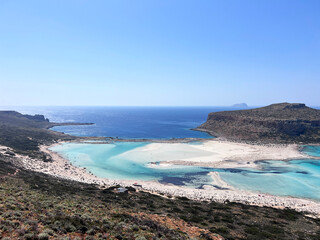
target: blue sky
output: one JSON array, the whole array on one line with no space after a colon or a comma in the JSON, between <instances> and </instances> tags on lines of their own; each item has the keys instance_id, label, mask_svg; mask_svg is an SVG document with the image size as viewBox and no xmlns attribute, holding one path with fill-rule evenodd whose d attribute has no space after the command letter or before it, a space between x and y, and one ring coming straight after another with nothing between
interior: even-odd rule
<instances>
[{"instance_id":1,"label":"blue sky","mask_svg":"<svg viewBox=\"0 0 320 240\"><path fill-rule=\"evenodd\" d=\"M219 0L180 1L176 0L118 0L110 1L66 0L28 1L0 0L0 105L127 105L204 106L231 105L235 103L245 102L251 105L264 105L277 102L304 102L310 105L320 105L320 1L270 0Z\"/></svg>"}]
</instances>

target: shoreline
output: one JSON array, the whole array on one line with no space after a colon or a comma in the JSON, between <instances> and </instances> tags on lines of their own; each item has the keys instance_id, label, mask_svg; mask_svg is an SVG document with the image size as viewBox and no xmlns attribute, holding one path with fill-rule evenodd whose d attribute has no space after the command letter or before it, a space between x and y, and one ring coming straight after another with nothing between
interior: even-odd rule
<instances>
[{"instance_id":1,"label":"shoreline","mask_svg":"<svg viewBox=\"0 0 320 240\"><path fill-rule=\"evenodd\" d=\"M108 137L97 137L102 141L98 143L104 143L106 144L116 142L138 142L157 143L181 143L200 142L204 142L211 141L215 139L214 137L210 138L167 138L169 139L163 138L158 138L160 139L154 138L126 138ZM88 143L85 138L87 138L87 137L79 137L79 140L84 139L83 141L78 143ZM95 137L88 137L88 139L89 140L93 139ZM93 144L95 143L93 142L89 142Z\"/></svg>"},{"instance_id":2,"label":"shoreline","mask_svg":"<svg viewBox=\"0 0 320 240\"><path fill-rule=\"evenodd\" d=\"M232 188L222 180L217 172L211 172L210 174L217 186L217 188L206 185L201 189L195 189L168 184L163 184L156 181L124 180L113 180L98 177L89 172L86 168L74 166L70 161L57 153L50 150L53 146L68 142L60 142L48 146L42 145L39 150L49 154L53 160L52 162L44 162L24 156L19 156L22 166L27 169L51 175L60 178L82 182L90 184L98 184L102 189L116 185L120 185L124 187L134 187L138 190L146 191L153 194L177 197L186 197L193 200L202 201L209 201L224 202L228 201L257 206L264 206L278 208L290 208L301 212L305 212L314 217L320 217L320 203L315 200L291 197L289 196L277 196L269 194L247 191ZM135 182L142 186L140 187L134 186Z\"/></svg>"},{"instance_id":3,"label":"shoreline","mask_svg":"<svg viewBox=\"0 0 320 240\"><path fill-rule=\"evenodd\" d=\"M149 165L157 168L169 165L174 165L193 166L213 168L252 168L259 169L259 162L264 161L280 160L285 161L299 159L320 159L320 157L311 156L304 153L300 150L300 146L295 144L290 144L284 145L280 144L256 145L226 141L215 138L208 141L202 141L202 144L188 145L181 143L163 143L151 142L151 144L135 149L129 151L124 154L132 159L149 159ZM177 151L187 153L184 155L182 154L174 155L170 157L163 157L169 152L174 152Z\"/></svg>"}]
</instances>

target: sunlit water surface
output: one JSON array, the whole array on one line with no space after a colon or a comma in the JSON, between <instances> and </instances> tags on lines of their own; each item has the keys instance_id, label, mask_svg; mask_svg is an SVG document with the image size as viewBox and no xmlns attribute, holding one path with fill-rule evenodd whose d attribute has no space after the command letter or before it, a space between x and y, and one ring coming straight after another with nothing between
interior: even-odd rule
<instances>
[{"instance_id":1,"label":"sunlit water surface","mask_svg":"<svg viewBox=\"0 0 320 240\"><path fill-rule=\"evenodd\" d=\"M290 196L315 199L320 201L320 160L314 160L270 161L263 161L259 162L260 170L252 169L221 169L187 166L149 167L150 160L149 155L140 154L138 159L131 151L153 143L119 142L110 144L89 144L68 143L53 147L52 150L56 151L68 159L74 164L78 166L85 167L97 176L111 179L150 180L156 180L162 183L168 183L196 188L201 188L205 185L216 186L212 179L208 174L211 170L219 172L222 179L229 184L239 189L282 196ZM194 154L200 154L191 151L183 152L178 152L173 153L169 151L168 155L173 154L176 159L189 157L194 157ZM309 154L316 156L320 155L320 146L305 146L304 151ZM158 159L159 162L170 159L170 156L164 156L163 159Z\"/></svg>"}]
</instances>

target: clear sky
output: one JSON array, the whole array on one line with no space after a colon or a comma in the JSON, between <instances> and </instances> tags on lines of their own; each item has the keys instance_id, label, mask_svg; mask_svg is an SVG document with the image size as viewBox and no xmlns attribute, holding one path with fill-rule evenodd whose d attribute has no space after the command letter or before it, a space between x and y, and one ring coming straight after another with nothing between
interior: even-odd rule
<instances>
[{"instance_id":1,"label":"clear sky","mask_svg":"<svg viewBox=\"0 0 320 240\"><path fill-rule=\"evenodd\" d=\"M193 0L100 0L27 0L0 0L0 105L153 105L220 106L243 102L256 106L285 101L292 102L304 102L310 105L320 105L320 0Z\"/></svg>"}]
</instances>

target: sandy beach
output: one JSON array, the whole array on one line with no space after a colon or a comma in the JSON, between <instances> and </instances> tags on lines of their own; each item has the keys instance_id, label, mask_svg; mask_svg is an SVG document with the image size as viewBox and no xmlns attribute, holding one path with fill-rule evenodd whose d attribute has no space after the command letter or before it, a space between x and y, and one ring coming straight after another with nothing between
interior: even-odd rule
<instances>
[{"instance_id":1,"label":"sandy beach","mask_svg":"<svg viewBox=\"0 0 320 240\"><path fill-rule=\"evenodd\" d=\"M195 189L167 184L165 185L155 181L138 181L138 183L143 187L138 189L157 194L164 194L167 196L179 196L201 201L212 201L223 202L228 201L260 206L266 206L278 208L290 208L298 211L305 212L313 216L320 217L320 202L306 199L301 199L290 197L282 197L234 189L222 180L217 172L210 173L216 187L208 186L204 186L203 189ZM185 161L196 165L201 164L207 164L213 166L233 167L246 165L255 166L255 161L266 159L272 160L307 157L299 151L298 145L268 146L251 145L239 143L220 141L209 141L202 145L191 145L199 149L205 149L209 155L204 155L197 158L183 159L179 164ZM117 184L124 186L132 186L136 181L126 180L117 181L97 177L84 168L73 166L69 161L58 154L49 150L52 146L40 146L42 151L52 156L53 162L45 162L27 157L23 156L18 156L21 165L27 169L52 175L61 178L99 185L102 189ZM145 147L144 151L154 151L158 148L164 147L162 150L169 146L161 146L150 144ZM175 144L168 144L175 149ZM211 162L213 156L215 156L214 162ZM232 157L232 161L226 160Z\"/></svg>"},{"instance_id":2,"label":"sandy beach","mask_svg":"<svg viewBox=\"0 0 320 240\"><path fill-rule=\"evenodd\" d=\"M253 145L249 144L224 141L213 139L215 140L205 141L200 144L168 143L151 143L145 146L124 153L123 156L130 156L130 159L142 159L147 157L152 162L156 162L160 161L156 167L161 167L161 165L166 165L170 164L179 165L187 165L218 168L239 168L243 167L258 168L257 161L268 160L306 159L310 159L314 158L299 151L299 146L295 144L283 145Z\"/></svg>"}]
</instances>

